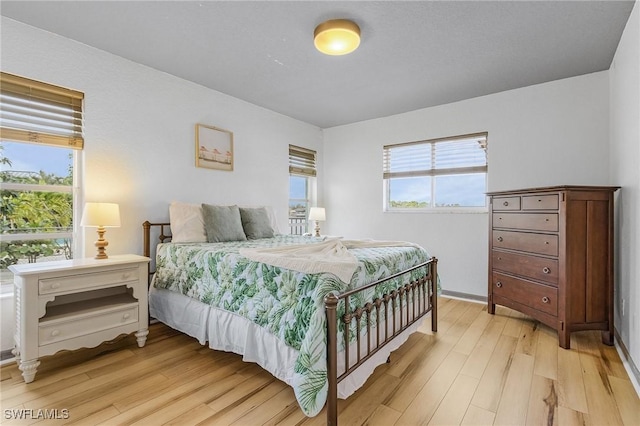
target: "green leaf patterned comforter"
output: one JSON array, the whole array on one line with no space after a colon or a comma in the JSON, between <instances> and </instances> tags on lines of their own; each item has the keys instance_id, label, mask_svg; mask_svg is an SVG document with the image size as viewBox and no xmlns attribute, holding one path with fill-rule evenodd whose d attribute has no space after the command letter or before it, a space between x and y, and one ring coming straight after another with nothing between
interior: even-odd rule
<instances>
[{"instance_id":1,"label":"green leaf patterned comforter","mask_svg":"<svg viewBox=\"0 0 640 426\"><path fill-rule=\"evenodd\" d=\"M156 271L153 282L155 287L174 291L198 300L203 303L241 315L274 335L285 344L298 352L293 382L294 392L302 410L307 416L314 416L322 409L327 397L326 342L326 321L323 299L330 292L340 293L391 275L428 260L429 256L425 250L417 247L381 247L350 249L358 260L359 265L349 283L342 282L334 275L329 273L307 274L252 261L238 254L241 248L258 248L297 244L311 244L322 240L317 238L289 235L277 235L273 238L225 243L170 243L160 244L157 250ZM386 290L425 273L419 270L410 277L406 275L355 296L353 303L359 303L384 294ZM339 306L338 313L345 310Z\"/></svg>"}]
</instances>

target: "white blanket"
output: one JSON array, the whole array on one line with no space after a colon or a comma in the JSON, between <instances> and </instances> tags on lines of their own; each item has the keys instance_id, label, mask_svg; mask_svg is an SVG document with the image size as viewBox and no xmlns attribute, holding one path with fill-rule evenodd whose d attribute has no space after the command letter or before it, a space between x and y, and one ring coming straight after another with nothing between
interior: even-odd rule
<instances>
[{"instance_id":1,"label":"white blanket","mask_svg":"<svg viewBox=\"0 0 640 426\"><path fill-rule=\"evenodd\" d=\"M353 248L386 247L420 247L412 243L399 241L353 240L344 240L333 238L318 243L286 246L271 248L240 249L239 254L252 260L305 273L332 273L345 283L349 283L359 264L357 258L347 250Z\"/></svg>"}]
</instances>

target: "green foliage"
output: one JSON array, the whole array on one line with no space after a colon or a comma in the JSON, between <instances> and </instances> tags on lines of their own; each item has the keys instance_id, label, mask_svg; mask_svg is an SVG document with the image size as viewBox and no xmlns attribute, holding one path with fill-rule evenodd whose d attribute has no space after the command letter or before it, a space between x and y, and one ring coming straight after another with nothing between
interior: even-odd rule
<instances>
[{"instance_id":1,"label":"green foliage","mask_svg":"<svg viewBox=\"0 0 640 426\"><path fill-rule=\"evenodd\" d=\"M69 193L39 191L22 191L1 189L0 194L0 222L2 234L61 232L67 232L72 229L73 211L73 196ZM21 259L26 259L30 262L35 262L37 257L55 254L64 254L66 258L72 258L71 241L67 239L55 240L2 242L0 249L0 266L3 270L9 265L17 263ZM0 182L39 185L55 185L72 186L73 172L70 166L66 176L58 176L41 171L37 172L16 172L4 170L0 172ZM0 164L11 165L11 160L3 155L3 148L0 144Z\"/></svg>"},{"instance_id":2,"label":"green foliage","mask_svg":"<svg viewBox=\"0 0 640 426\"><path fill-rule=\"evenodd\" d=\"M390 200L390 204L392 208L426 208L429 206L427 202L411 201L396 201Z\"/></svg>"}]
</instances>

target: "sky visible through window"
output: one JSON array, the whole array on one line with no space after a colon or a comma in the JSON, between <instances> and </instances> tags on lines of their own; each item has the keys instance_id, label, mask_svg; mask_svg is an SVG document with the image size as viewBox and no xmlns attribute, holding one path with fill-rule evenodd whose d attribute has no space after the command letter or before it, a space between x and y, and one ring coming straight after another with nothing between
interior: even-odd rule
<instances>
[{"instance_id":1,"label":"sky visible through window","mask_svg":"<svg viewBox=\"0 0 640 426\"><path fill-rule=\"evenodd\" d=\"M57 176L67 176L69 167L73 163L69 155L69 150L49 146L26 143L4 142L3 140L2 144L3 148L2 155L11 161L11 165L1 164L2 171L6 171L10 170L17 171L40 172L41 170L48 174L53 174Z\"/></svg>"}]
</instances>

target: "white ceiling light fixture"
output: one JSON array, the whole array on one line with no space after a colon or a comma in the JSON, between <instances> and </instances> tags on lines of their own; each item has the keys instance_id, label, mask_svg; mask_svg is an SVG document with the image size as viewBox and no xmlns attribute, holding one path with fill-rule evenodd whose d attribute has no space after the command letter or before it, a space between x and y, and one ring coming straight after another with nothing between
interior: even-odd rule
<instances>
[{"instance_id":1,"label":"white ceiling light fixture","mask_svg":"<svg viewBox=\"0 0 640 426\"><path fill-rule=\"evenodd\" d=\"M329 20L320 24L315 28L314 35L314 43L316 48L321 52L328 55L344 55L352 52L357 49L360 43L360 28L355 22L344 19Z\"/></svg>"}]
</instances>

